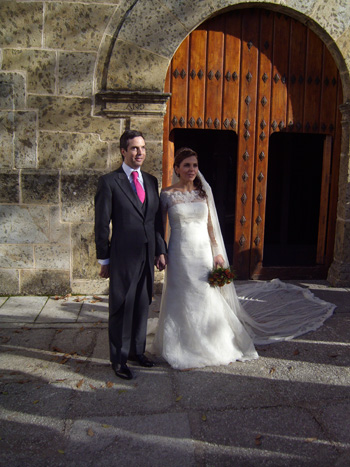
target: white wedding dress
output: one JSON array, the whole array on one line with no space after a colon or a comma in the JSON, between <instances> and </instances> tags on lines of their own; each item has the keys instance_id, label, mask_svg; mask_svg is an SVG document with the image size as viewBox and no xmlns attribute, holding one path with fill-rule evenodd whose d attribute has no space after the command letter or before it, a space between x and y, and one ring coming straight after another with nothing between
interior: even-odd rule
<instances>
[{"instance_id":1,"label":"white wedding dress","mask_svg":"<svg viewBox=\"0 0 350 467\"><path fill-rule=\"evenodd\" d=\"M307 290L275 280L268 283L249 284L242 287L242 297L238 300L233 283L220 288L211 287L208 282L208 275L213 267L213 256L219 253L219 246L212 226L207 200L200 197L198 192L162 191L160 196L163 213L167 213L171 229L168 253L168 260L161 302L160 314L150 352L162 356L173 368L180 369L198 368L208 366L226 365L234 361L244 361L259 358L253 343L268 343L291 338L319 327L333 311L335 306L318 299Z\"/></svg>"}]
</instances>

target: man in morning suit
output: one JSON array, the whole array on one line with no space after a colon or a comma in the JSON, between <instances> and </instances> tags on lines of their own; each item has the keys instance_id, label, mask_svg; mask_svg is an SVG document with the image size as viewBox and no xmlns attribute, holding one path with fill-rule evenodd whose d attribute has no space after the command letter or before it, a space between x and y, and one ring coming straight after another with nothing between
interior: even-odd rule
<instances>
[{"instance_id":1,"label":"man in morning suit","mask_svg":"<svg viewBox=\"0 0 350 467\"><path fill-rule=\"evenodd\" d=\"M95 236L97 257L101 266L100 277L110 278L109 305L109 334L110 356L112 367L117 376L124 379L132 379L133 375L127 364L128 359L136 361L142 366L150 367L154 364L144 354L145 349L148 309L151 302L155 264L159 270L164 270L166 263L166 245L164 241L163 227L159 203L158 183L155 177L140 170L146 156L145 141L140 131L126 130L120 138L120 148L124 163L118 170L100 177L95 198ZM112 225L112 234L110 238L110 221Z\"/></svg>"}]
</instances>

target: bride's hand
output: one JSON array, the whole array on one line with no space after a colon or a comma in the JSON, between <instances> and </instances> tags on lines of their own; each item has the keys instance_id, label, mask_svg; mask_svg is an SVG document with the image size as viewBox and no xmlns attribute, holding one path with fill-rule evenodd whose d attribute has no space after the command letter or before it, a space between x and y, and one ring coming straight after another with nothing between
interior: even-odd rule
<instances>
[{"instance_id":1,"label":"bride's hand","mask_svg":"<svg viewBox=\"0 0 350 467\"><path fill-rule=\"evenodd\" d=\"M223 267L225 262L225 261L222 255L220 254L214 257L214 262L215 268L218 267Z\"/></svg>"}]
</instances>

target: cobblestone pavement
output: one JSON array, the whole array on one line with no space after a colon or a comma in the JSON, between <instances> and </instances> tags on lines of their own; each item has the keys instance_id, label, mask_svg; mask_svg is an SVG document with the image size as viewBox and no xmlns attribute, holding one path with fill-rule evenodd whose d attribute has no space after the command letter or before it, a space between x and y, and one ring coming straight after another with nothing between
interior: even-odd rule
<instances>
[{"instance_id":1,"label":"cobblestone pavement","mask_svg":"<svg viewBox=\"0 0 350 467\"><path fill-rule=\"evenodd\" d=\"M109 366L107 332L107 297L67 297L56 300L52 297L0 297L0 466L7 466L290 466L348 466L350 455L350 289L328 287L326 282L300 283L309 287L318 297L338 305L334 315L318 330L291 341L258 348L260 358L255 361L188 371L175 371L159 358L156 367L149 369L133 366L135 379L125 382L116 378ZM160 296L156 296L150 311L150 317L157 316Z\"/></svg>"}]
</instances>

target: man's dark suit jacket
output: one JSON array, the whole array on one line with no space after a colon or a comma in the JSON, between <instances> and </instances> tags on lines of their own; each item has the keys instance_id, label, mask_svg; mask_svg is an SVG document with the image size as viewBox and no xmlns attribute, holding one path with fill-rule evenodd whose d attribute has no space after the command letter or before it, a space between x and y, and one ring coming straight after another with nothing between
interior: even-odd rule
<instances>
[{"instance_id":1,"label":"man's dark suit jacket","mask_svg":"<svg viewBox=\"0 0 350 467\"><path fill-rule=\"evenodd\" d=\"M149 286L149 300L152 301L152 291L154 272L154 257L166 253L166 246L164 240L163 227L159 201L158 184L157 180L154 176L142 171L142 175L146 194L145 206L142 205L132 187L122 167L117 170L105 175L100 178L95 199L95 235L97 258L102 259L110 258L110 300L109 307L115 310L121 306L131 283L140 270L140 261L142 250L147 243L148 253L148 265L152 279ZM112 235L110 239L110 220L112 224Z\"/></svg>"}]
</instances>

